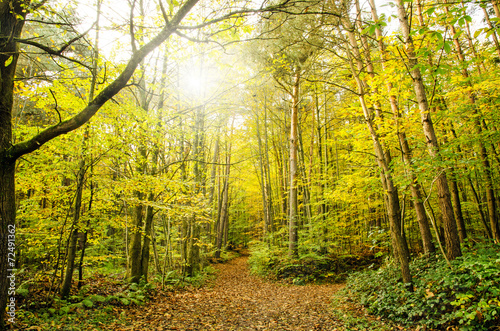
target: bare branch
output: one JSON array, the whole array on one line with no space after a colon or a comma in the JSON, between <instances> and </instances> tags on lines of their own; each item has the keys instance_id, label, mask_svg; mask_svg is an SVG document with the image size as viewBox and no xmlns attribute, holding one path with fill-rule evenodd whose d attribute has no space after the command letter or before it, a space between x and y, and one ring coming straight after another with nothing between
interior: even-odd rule
<instances>
[{"instance_id":1,"label":"bare branch","mask_svg":"<svg viewBox=\"0 0 500 331\"><path fill-rule=\"evenodd\" d=\"M63 122L62 121L61 115L58 109L58 103L55 95L53 91L51 90L53 89L49 89L50 92L55 102L55 104L54 108L58 115L59 119L59 123Z\"/></svg>"}]
</instances>

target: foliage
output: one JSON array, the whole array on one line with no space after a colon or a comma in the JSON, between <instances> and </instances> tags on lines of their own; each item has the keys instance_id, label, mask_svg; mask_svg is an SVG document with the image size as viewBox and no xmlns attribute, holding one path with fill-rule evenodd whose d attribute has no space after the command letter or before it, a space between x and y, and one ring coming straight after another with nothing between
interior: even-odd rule
<instances>
[{"instance_id":1,"label":"foliage","mask_svg":"<svg viewBox=\"0 0 500 331\"><path fill-rule=\"evenodd\" d=\"M333 295L332 301L333 315L345 325L345 329L352 330L375 330L379 331L400 330L404 330L406 329L400 326L396 327L391 321L383 320L379 317L374 316L369 314L363 306L355 302L345 295L344 291L341 290Z\"/></svg>"},{"instance_id":2,"label":"foliage","mask_svg":"<svg viewBox=\"0 0 500 331\"><path fill-rule=\"evenodd\" d=\"M382 258L377 258L371 253L366 255L323 256L315 253L303 254L297 259L291 259L286 255L286 251L275 249L271 249L268 244L262 243L254 243L251 247L251 255L249 259L250 270L255 274L299 285L310 283L336 283L344 281L348 273L357 270L368 268L372 268L380 264Z\"/></svg>"},{"instance_id":3,"label":"foliage","mask_svg":"<svg viewBox=\"0 0 500 331\"><path fill-rule=\"evenodd\" d=\"M344 294L355 298L368 308L370 313L381 316L397 322L410 325L419 324L434 328L445 329L451 325L459 325L462 330L487 330L497 325L500 321L500 255L497 244L479 244L467 250L462 257L452 261L452 270L439 256L419 258L411 264L411 269L414 276L414 291L412 292L401 282L397 268L393 265L387 265L377 270L366 271L350 275Z\"/></svg>"},{"instance_id":4,"label":"foliage","mask_svg":"<svg viewBox=\"0 0 500 331\"><path fill-rule=\"evenodd\" d=\"M184 277L175 271L167 275L170 282L162 292L160 279L147 283L142 279L139 283L128 284L112 275L95 274L87 280L87 284L83 286L65 301L56 296L52 299L45 297L48 289L30 288L28 283L23 283L18 293L23 293L24 299L20 301L20 325L44 325L46 330L56 329L58 325L68 324L65 329L72 330L69 324L73 322L80 323L91 329L104 323L115 322L119 321L121 317L117 318L115 311L122 309L139 309L148 304L151 298L164 295L175 290L181 292L185 290L200 287L215 278L217 270L211 266L206 266L203 271L192 277ZM80 321L79 316L87 316L87 320Z\"/></svg>"},{"instance_id":5,"label":"foliage","mask_svg":"<svg viewBox=\"0 0 500 331\"><path fill-rule=\"evenodd\" d=\"M407 8L416 16L409 22L418 64L408 66L408 48L401 36L391 30L390 15L371 20L365 6L354 21L355 2L347 2L343 18L353 24L353 46L344 37L347 24L340 25L336 1L319 4L291 2L287 9L253 16L249 13L222 20L214 19L235 8L231 2L221 2L222 11L194 11L186 19L186 28L144 59L130 82L83 127L56 138L16 162L16 196L9 200L16 206L16 260L20 282L16 293L23 314L34 310L51 319L101 308L134 307L147 301L146 284L126 285L122 280L133 262L148 262L150 282L169 291L198 287L215 276L206 262L226 262L238 255L231 249L251 245L250 266L252 273L298 285L316 282L340 282L353 270L376 268L392 249L386 179L392 179L401 208L390 215L401 215L404 234L413 255L422 252L422 235L410 188L419 186L428 216L435 222L436 232L441 231L444 205L462 212L466 235L474 241L495 236L495 202L500 191L498 147L500 142L498 42L493 42L499 31L493 3L426 3L423 9L417 1ZM58 49L64 45L63 57L48 54L34 46L21 43L14 86L15 103L11 118L13 137L7 141L7 149L76 114L88 104L89 94L98 93L125 68L125 55L136 53L135 46L109 40L133 40L137 47L145 44L182 3L169 1L169 14L150 1L141 2L129 13L91 26L76 0L70 4L42 2L38 12L29 13L21 40L39 43ZM435 328L459 324L465 329L484 328L498 319L497 270L488 248L476 249L454 263L452 271L438 258L413 262L415 293L396 281L400 275L392 266L368 273L368 279L352 278L350 287L373 312L400 321L418 322ZM77 258L86 282L101 279L96 271L117 280L118 291L75 293L66 301L57 300L56 294L68 259L70 235L76 228L79 233ZM438 135L439 157L430 156L420 123L422 119L414 89L412 69L421 71L434 124ZM291 183L298 188L297 212L298 256L292 259L287 255ZM296 183L290 182L290 108L298 107L298 150ZM437 176L445 171L454 200L442 205L437 199L451 194L435 194ZM78 222L73 223L78 174L84 170L82 201ZM373 141L378 139L388 160L385 169L373 148ZM88 6L88 15L117 13L105 3L102 8ZM291 99L295 74L299 75L296 103ZM363 52L351 63L348 51L357 47ZM214 259L219 238L224 243L221 258ZM84 24L91 28L84 38L76 38ZM16 64L12 54L0 67L7 68ZM373 114L364 117L360 96ZM405 152L399 134L404 134L410 150ZM365 91L357 93L356 71ZM378 28L385 28L382 38L374 38ZM444 236L432 232L430 241ZM372 328L371 320L359 327ZM367 131L367 121L373 121L373 127ZM253 40L241 47L243 39Z\"/></svg>"}]
</instances>

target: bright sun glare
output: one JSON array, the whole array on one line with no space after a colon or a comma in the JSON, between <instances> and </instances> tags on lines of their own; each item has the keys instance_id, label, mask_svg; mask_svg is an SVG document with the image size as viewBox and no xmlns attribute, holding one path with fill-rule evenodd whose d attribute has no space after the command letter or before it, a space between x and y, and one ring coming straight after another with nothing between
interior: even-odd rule
<instances>
[{"instance_id":1,"label":"bright sun glare","mask_svg":"<svg viewBox=\"0 0 500 331\"><path fill-rule=\"evenodd\" d=\"M204 80L202 76L198 74L191 73L186 77L187 83L187 87L190 93L199 94L201 94L202 91L205 84L204 85Z\"/></svg>"},{"instance_id":2,"label":"bright sun glare","mask_svg":"<svg viewBox=\"0 0 500 331\"><path fill-rule=\"evenodd\" d=\"M200 65L192 64L191 66L187 65L184 70L181 71L181 83L186 95L193 98L204 98L213 86L214 82L214 74L210 72L210 67L205 65L201 70Z\"/></svg>"}]
</instances>

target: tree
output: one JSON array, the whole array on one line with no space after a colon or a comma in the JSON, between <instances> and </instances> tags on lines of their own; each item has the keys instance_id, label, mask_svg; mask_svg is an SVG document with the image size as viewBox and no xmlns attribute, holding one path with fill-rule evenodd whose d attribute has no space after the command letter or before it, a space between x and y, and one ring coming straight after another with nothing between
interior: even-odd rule
<instances>
[{"instance_id":1,"label":"tree","mask_svg":"<svg viewBox=\"0 0 500 331\"><path fill-rule=\"evenodd\" d=\"M29 43L54 56L63 56L72 41L67 42L61 49L55 49L27 40L22 40L21 36L27 15L34 13L45 5L44 1L36 3L30 1L14 0L0 3L0 68L1 81L0 88L0 200L0 237L7 238L8 228L15 225L15 162L21 157L36 150L46 143L55 138L78 128L90 120L102 106L124 88L141 62L154 50L178 30L181 22L196 4L199 0L188 0L179 6L176 13L170 16L166 12L161 5L164 20L164 24L158 33L138 48L133 48L133 52L120 74L88 103L82 110L75 115L43 130L34 136L19 143L12 144L12 125L13 95L16 70L19 57L19 42ZM4 313L7 300L7 244L7 240L2 240L0 250L0 311ZM248 12L264 10L260 8L256 10L239 9L234 11L228 10L218 18L202 24L203 26L214 23ZM3 315L0 323L4 327Z\"/></svg>"},{"instance_id":2,"label":"tree","mask_svg":"<svg viewBox=\"0 0 500 331\"><path fill-rule=\"evenodd\" d=\"M432 120L428 101L422 76L418 64L418 60L410 31L410 27L406 10L402 1L398 0L397 5L398 11L398 15L406 49L408 65L413 83L414 89L421 115L421 122L428 150L429 155L437 161L442 159L439 149L439 145ZM445 168L438 167L438 173L435 180L440 206L443 218L447 258L451 260L461 255L460 243L452 204L450 194Z\"/></svg>"}]
</instances>

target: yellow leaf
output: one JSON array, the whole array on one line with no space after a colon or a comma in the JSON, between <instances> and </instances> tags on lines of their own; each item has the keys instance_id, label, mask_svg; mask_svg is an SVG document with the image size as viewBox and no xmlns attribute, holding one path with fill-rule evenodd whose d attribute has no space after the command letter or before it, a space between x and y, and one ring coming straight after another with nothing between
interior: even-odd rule
<instances>
[{"instance_id":1,"label":"yellow leaf","mask_svg":"<svg viewBox=\"0 0 500 331\"><path fill-rule=\"evenodd\" d=\"M13 60L13 56L11 55L5 62L5 67L7 67L11 64Z\"/></svg>"}]
</instances>

